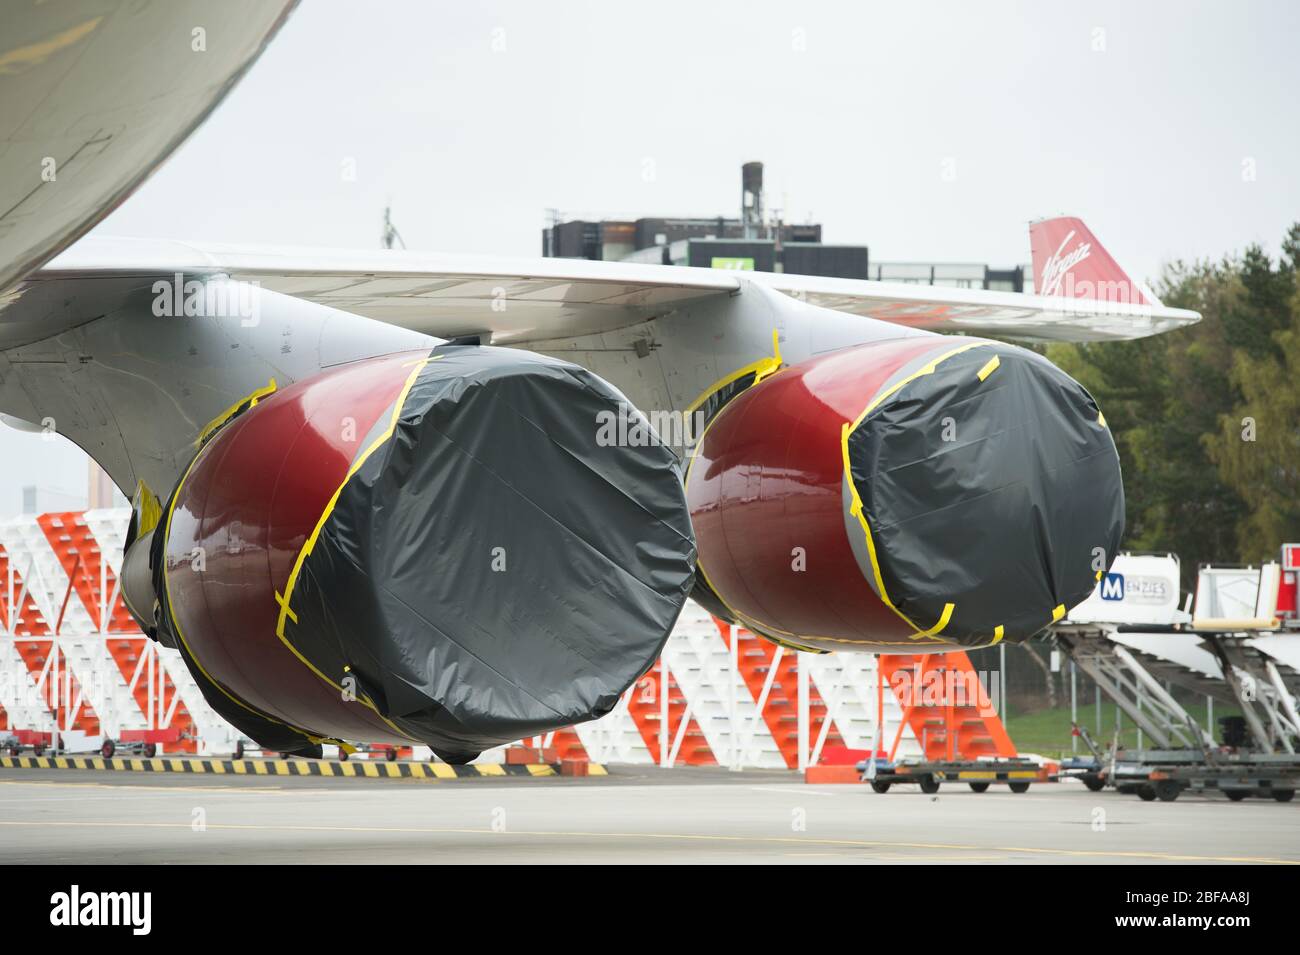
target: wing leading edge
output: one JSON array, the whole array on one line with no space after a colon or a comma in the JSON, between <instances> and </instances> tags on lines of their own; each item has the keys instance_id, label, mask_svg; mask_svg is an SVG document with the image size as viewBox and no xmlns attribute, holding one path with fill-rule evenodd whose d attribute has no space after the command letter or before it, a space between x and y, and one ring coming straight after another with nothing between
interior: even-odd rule
<instances>
[{"instance_id":1,"label":"wing leading edge","mask_svg":"<svg viewBox=\"0 0 1300 955\"><path fill-rule=\"evenodd\" d=\"M1195 323L1199 314L1154 303L1133 303L771 273L744 272L568 259L513 259L380 250L358 251L299 248L265 248L90 237L58 257L27 284L137 280L141 285L181 273L188 278L216 274L419 332L445 338L477 333L503 345L609 331L679 309L703 299L743 292L747 284L762 285L822 308L929 331L995 335L1028 340L1085 341L1140 338ZM22 315L23 294L0 315L0 324L20 319L30 328L34 316Z\"/></svg>"}]
</instances>

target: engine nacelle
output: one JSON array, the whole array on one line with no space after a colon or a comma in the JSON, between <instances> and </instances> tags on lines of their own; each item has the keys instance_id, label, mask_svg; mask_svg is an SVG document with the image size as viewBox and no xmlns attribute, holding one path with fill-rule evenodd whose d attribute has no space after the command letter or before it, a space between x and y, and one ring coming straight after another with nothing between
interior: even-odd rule
<instances>
[{"instance_id":1,"label":"engine nacelle","mask_svg":"<svg viewBox=\"0 0 1300 955\"><path fill-rule=\"evenodd\" d=\"M677 458L664 446L606 447L597 439L601 414L620 411L626 399L606 382L570 363L511 349L447 346L348 364L258 398L208 437L164 510L152 547L160 635L175 640L213 707L268 748L313 753L324 740L423 742L451 761L466 761L486 748L601 716L656 659L691 589L695 552Z\"/></svg>"},{"instance_id":2,"label":"engine nacelle","mask_svg":"<svg viewBox=\"0 0 1300 955\"><path fill-rule=\"evenodd\" d=\"M697 594L718 613L776 641L807 649L915 652L952 646L975 647L1030 637L1087 596L1118 550L1123 530L1124 500L1116 446L1091 395L1046 359L1015 346L974 339L917 335L839 350L783 370L734 398L708 423L688 468L687 493L699 549Z\"/></svg>"}]
</instances>

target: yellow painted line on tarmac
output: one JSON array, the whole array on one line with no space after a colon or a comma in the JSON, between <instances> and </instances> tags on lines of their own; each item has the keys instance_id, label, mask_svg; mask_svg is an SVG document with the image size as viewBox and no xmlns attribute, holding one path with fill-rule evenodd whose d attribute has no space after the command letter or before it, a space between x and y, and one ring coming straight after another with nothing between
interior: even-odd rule
<instances>
[{"instance_id":1,"label":"yellow painted line on tarmac","mask_svg":"<svg viewBox=\"0 0 1300 955\"><path fill-rule=\"evenodd\" d=\"M1113 858L1183 862L1204 862L1300 865L1300 860L1245 856L1217 856L1149 851L1110 851L1039 847L823 839L813 838L672 833L515 830L505 833L481 828L403 827L302 825L236 824L208 822L207 830L278 832L328 832L481 835L497 839L504 836L581 839L608 839L612 838L737 844L741 843L813 847L823 846L862 849L893 849L946 850L958 852L1005 853L1064 856L1078 858ZM164 823L72 821L0 821L0 827L41 828L167 829L191 831L191 823Z\"/></svg>"}]
</instances>

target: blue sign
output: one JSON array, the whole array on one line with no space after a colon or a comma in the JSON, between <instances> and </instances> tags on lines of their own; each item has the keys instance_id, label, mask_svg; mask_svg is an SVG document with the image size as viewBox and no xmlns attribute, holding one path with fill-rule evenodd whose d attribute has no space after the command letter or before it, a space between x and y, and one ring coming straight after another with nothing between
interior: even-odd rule
<instances>
[{"instance_id":1,"label":"blue sign","mask_svg":"<svg viewBox=\"0 0 1300 955\"><path fill-rule=\"evenodd\" d=\"M1100 595L1103 600L1114 601L1123 601L1125 594L1125 580L1123 575L1118 573L1106 573L1100 585Z\"/></svg>"}]
</instances>

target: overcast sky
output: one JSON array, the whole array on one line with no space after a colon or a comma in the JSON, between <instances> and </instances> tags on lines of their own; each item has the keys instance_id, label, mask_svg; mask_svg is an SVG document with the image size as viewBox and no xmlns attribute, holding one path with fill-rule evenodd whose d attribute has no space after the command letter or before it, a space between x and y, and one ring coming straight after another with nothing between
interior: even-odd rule
<instances>
[{"instance_id":1,"label":"overcast sky","mask_svg":"<svg viewBox=\"0 0 1300 955\"><path fill-rule=\"evenodd\" d=\"M98 232L248 243L376 247L387 201L409 248L536 256L548 207L575 217L736 214L742 161L766 162L769 207L783 207L789 220L823 222L826 242L867 243L875 260L970 261L1009 266L1028 261L1027 220L1060 212L1081 215L1133 276L1153 280L1165 260L1223 255L1257 241L1274 253L1284 229L1300 217L1300 125L1296 101L1300 4L1284 2L1011 3L621 2L427 2L304 0L259 62L207 122ZM29 467L0 474L0 514L15 511L27 482L79 493L85 478L51 444L0 435L0 456L22 455Z\"/></svg>"}]
</instances>

